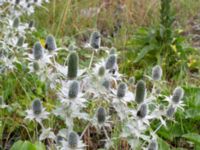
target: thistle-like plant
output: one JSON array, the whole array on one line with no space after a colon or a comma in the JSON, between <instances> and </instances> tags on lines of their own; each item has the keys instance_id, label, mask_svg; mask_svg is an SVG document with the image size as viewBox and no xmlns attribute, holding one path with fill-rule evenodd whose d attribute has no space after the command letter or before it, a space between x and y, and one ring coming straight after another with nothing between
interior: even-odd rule
<instances>
[{"instance_id":1,"label":"thistle-like plant","mask_svg":"<svg viewBox=\"0 0 200 150\"><path fill-rule=\"evenodd\" d=\"M99 49L100 48L101 40L101 36L99 32L98 31L94 31L91 35L90 40L90 46L95 49Z\"/></svg>"},{"instance_id":2,"label":"thistle-like plant","mask_svg":"<svg viewBox=\"0 0 200 150\"><path fill-rule=\"evenodd\" d=\"M44 54L43 50L44 51L42 46L40 42L36 42L34 45L33 50L33 54L35 59L38 60L43 58L43 52Z\"/></svg>"},{"instance_id":3,"label":"thistle-like plant","mask_svg":"<svg viewBox=\"0 0 200 150\"><path fill-rule=\"evenodd\" d=\"M97 117L97 120L99 124L103 124L106 120L106 112L104 108L103 107L99 107L97 111L97 115L96 113Z\"/></svg>"},{"instance_id":4,"label":"thistle-like plant","mask_svg":"<svg viewBox=\"0 0 200 150\"><path fill-rule=\"evenodd\" d=\"M158 81L161 80L162 74L162 68L158 65L157 65L153 67L152 72L152 78L154 81Z\"/></svg>"},{"instance_id":5,"label":"thistle-like plant","mask_svg":"<svg viewBox=\"0 0 200 150\"><path fill-rule=\"evenodd\" d=\"M17 16L13 21L13 26L14 28L18 28L18 27L20 23L20 20Z\"/></svg>"},{"instance_id":6,"label":"thistle-like plant","mask_svg":"<svg viewBox=\"0 0 200 150\"><path fill-rule=\"evenodd\" d=\"M54 36L52 35L48 35L46 39L45 48L50 51L56 50L57 48L57 47Z\"/></svg>"},{"instance_id":7,"label":"thistle-like plant","mask_svg":"<svg viewBox=\"0 0 200 150\"><path fill-rule=\"evenodd\" d=\"M136 89L135 101L139 104L143 102L146 94L146 86L144 81L142 80L141 80L137 82Z\"/></svg>"},{"instance_id":8,"label":"thistle-like plant","mask_svg":"<svg viewBox=\"0 0 200 150\"><path fill-rule=\"evenodd\" d=\"M147 114L147 105L146 104L142 104L139 108L137 112L137 116L140 118L144 118Z\"/></svg>"},{"instance_id":9,"label":"thistle-like plant","mask_svg":"<svg viewBox=\"0 0 200 150\"><path fill-rule=\"evenodd\" d=\"M117 61L116 55L113 55L113 54L109 56L106 62L105 67L107 69L113 69Z\"/></svg>"},{"instance_id":10,"label":"thistle-like plant","mask_svg":"<svg viewBox=\"0 0 200 150\"><path fill-rule=\"evenodd\" d=\"M127 89L127 85L126 84L122 82L122 83L119 84L117 91L117 97L119 98L123 98L125 95Z\"/></svg>"},{"instance_id":11,"label":"thistle-like plant","mask_svg":"<svg viewBox=\"0 0 200 150\"><path fill-rule=\"evenodd\" d=\"M78 72L79 58L77 53L75 52L70 52L69 56L68 57L68 74L67 75L69 79L75 79L77 76Z\"/></svg>"},{"instance_id":12,"label":"thistle-like plant","mask_svg":"<svg viewBox=\"0 0 200 150\"><path fill-rule=\"evenodd\" d=\"M176 103L176 104L180 102L180 100L183 98L184 94L184 90L180 87L176 87L174 91L173 92L172 98L172 102Z\"/></svg>"},{"instance_id":13,"label":"thistle-like plant","mask_svg":"<svg viewBox=\"0 0 200 150\"><path fill-rule=\"evenodd\" d=\"M77 97L78 96L79 88L79 83L76 81L72 81L72 82L69 87L68 96L68 97L72 99Z\"/></svg>"}]
</instances>

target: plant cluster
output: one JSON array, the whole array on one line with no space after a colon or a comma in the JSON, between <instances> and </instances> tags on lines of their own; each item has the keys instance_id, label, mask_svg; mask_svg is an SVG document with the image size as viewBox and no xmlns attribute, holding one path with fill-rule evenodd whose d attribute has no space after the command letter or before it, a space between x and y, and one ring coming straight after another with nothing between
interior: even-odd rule
<instances>
[{"instance_id":1,"label":"plant cluster","mask_svg":"<svg viewBox=\"0 0 200 150\"><path fill-rule=\"evenodd\" d=\"M47 36L44 46L37 40L31 49L24 41L26 33L34 30L32 21L28 24L20 22L20 18L25 14L31 14L35 5L42 7L42 1L27 1L18 0L14 1L4 1L0 3L1 7L6 6L2 13L2 19L0 25L2 26L0 52L1 63L0 66L1 76L7 77L10 72L16 74L21 67L26 74L37 77L47 88L56 94L54 105L51 109L47 109L45 103L39 97L31 100L32 102L24 108L24 121L28 127L29 121L34 121L36 131L34 140L31 135L29 140L44 142L48 148L65 150L86 149L87 145L83 140L84 133L92 126L99 133L103 132L105 136L102 140L106 143L102 147L106 149L116 149L117 145L114 144L116 140L125 139L131 149L142 148L150 150L158 150L158 137L156 133L162 126L167 127L167 120L174 120L173 115L178 109L183 109L183 102L184 90L180 87L175 88L173 92L170 96L164 94L161 87L165 85L162 79L163 72L160 65L153 66L152 75L147 75L136 83L133 76L128 81L124 74L119 73L118 60L118 56L115 48L101 47L101 35L97 30L92 33L87 47L92 53L91 59L88 67L83 67L79 66L79 52L73 49L65 48L59 48L53 35ZM4 100L4 95L0 99L0 109L5 110L10 108L12 104ZM94 63L94 57L101 49L107 54L107 58L100 59ZM69 54L65 62L59 63L59 54L63 51ZM117 136L113 136L112 132L119 123L121 127ZM78 121L83 127L86 122L85 129L76 133L77 123ZM66 126L55 126L50 122L54 119L62 123ZM151 122L156 120L161 123L155 128L151 128ZM152 88L147 88L147 83L151 84Z\"/></svg>"}]
</instances>

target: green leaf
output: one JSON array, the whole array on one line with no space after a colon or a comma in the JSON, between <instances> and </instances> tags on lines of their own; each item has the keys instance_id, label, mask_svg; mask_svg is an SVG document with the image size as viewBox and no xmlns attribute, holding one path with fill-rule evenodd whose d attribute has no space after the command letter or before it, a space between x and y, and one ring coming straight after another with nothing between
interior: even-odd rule
<instances>
[{"instance_id":1,"label":"green leaf","mask_svg":"<svg viewBox=\"0 0 200 150\"><path fill-rule=\"evenodd\" d=\"M189 134L185 134L181 137L187 138L186 139L193 142L198 145L200 145L200 135L196 133L187 133Z\"/></svg>"},{"instance_id":2,"label":"green leaf","mask_svg":"<svg viewBox=\"0 0 200 150\"><path fill-rule=\"evenodd\" d=\"M171 150L169 144L162 139L160 138L158 138L158 145L160 150Z\"/></svg>"},{"instance_id":3,"label":"green leaf","mask_svg":"<svg viewBox=\"0 0 200 150\"><path fill-rule=\"evenodd\" d=\"M134 62L135 63L139 62L145 55L151 51L156 49L156 46L152 45L147 45L149 46L145 46L139 53Z\"/></svg>"},{"instance_id":4,"label":"green leaf","mask_svg":"<svg viewBox=\"0 0 200 150\"><path fill-rule=\"evenodd\" d=\"M45 149L44 145L38 142L39 143L33 144L32 143L28 141L24 141L18 140L20 141L15 142L13 146L12 146L10 150L45 150Z\"/></svg>"}]
</instances>

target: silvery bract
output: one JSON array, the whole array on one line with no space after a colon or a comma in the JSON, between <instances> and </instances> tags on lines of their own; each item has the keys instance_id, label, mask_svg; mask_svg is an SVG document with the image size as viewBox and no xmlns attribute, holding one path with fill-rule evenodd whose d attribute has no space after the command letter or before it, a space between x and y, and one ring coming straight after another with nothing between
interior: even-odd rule
<instances>
[{"instance_id":1,"label":"silvery bract","mask_svg":"<svg viewBox=\"0 0 200 150\"><path fill-rule=\"evenodd\" d=\"M18 17L16 17L13 22L13 27L16 28L19 26L20 21Z\"/></svg>"},{"instance_id":2,"label":"silvery bract","mask_svg":"<svg viewBox=\"0 0 200 150\"><path fill-rule=\"evenodd\" d=\"M41 114L42 110L42 104L40 100L39 99L35 99L32 103L32 109L34 114L37 115Z\"/></svg>"},{"instance_id":3,"label":"silvery bract","mask_svg":"<svg viewBox=\"0 0 200 150\"><path fill-rule=\"evenodd\" d=\"M76 98L78 94L79 90L79 85L78 81L72 81L72 82L69 87L68 97L71 98Z\"/></svg>"},{"instance_id":4,"label":"silvery bract","mask_svg":"<svg viewBox=\"0 0 200 150\"><path fill-rule=\"evenodd\" d=\"M100 48L101 40L101 36L99 32L96 31L92 33L90 39L90 44L92 48L96 49Z\"/></svg>"},{"instance_id":5,"label":"silvery bract","mask_svg":"<svg viewBox=\"0 0 200 150\"><path fill-rule=\"evenodd\" d=\"M175 112L175 106L174 108L171 104L170 106L167 110L166 114L168 117L172 117Z\"/></svg>"},{"instance_id":6,"label":"silvery bract","mask_svg":"<svg viewBox=\"0 0 200 150\"><path fill-rule=\"evenodd\" d=\"M144 118L147 114L147 105L146 104L142 104L137 112L137 116L140 118Z\"/></svg>"},{"instance_id":7,"label":"silvery bract","mask_svg":"<svg viewBox=\"0 0 200 150\"><path fill-rule=\"evenodd\" d=\"M153 140L149 143L148 148L147 150L158 150L158 145L156 141L154 140Z\"/></svg>"},{"instance_id":8,"label":"silvery bract","mask_svg":"<svg viewBox=\"0 0 200 150\"><path fill-rule=\"evenodd\" d=\"M152 79L155 81L161 80L162 74L162 68L158 65L157 65L153 67L152 72Z\"/></svg>"},{"instance_id":9,"label":"silvery bract","mask_svg":"<svg viewBox=\"0 0 200 150\"><path fill-rule=\"evenodd\" d=\"M119 98L123 98L124 97L126 93L127 85L126 84L122 82L122 83L119 84L117 91L117 97Z\"/></svg>"},{"instance_id":10,"label":"silvery bract","mask_svg":"<svg viewBox=\"0 0 200 150\"><path fill-rule=\"evenodd\" d=\"M73 131L69 133L68 140L68 144L69 148L77 148L78 144L79 137L76 132L73 132Z\"/></svg>"},{"instance_id":11,"label":"silvery bract","mask_svg":"<svg viewBox=\"0 0 200 150\"><path fill-rule=\"evenodd\" d=\"M22 36L18 38L17 45L18 46L20 47L21 46L24 44L24 36L23 38Z\"/></svg>"},{"instance_id":12,"label":"silvery bract","mask_svg":"<svg viewBox=\"0 0 200 150\"><path fill-rule=\"evenodd\" d=\"M99 107L101 108L98 108L97 113L97 120L99 124L103 124L105 122L106 118L106 112L104 108L103 107Z\"/></svg>"},{"instance_id":13,"label":"silvery bract","mask_svg":"<svg viewBox=\"0 0 200 150\"><path fill-rule=\"evenodd\" d=\"M38 60L43 58L43 48L40 42L36 42L33 49L33 54L35 59Z\"/></svg>"},{"instance_id":14,"label":"silvery bract","mask_svg":"<svg viewBox=\"0 0 200 150\"><path fill-rule=\"evenodd\" d=\"M101 66L98 71L98 75L100 76L104 76L105 72L105 67L103 66Z\"/></svg>"},{"instance_id":15,"label":"silvery bract","mask_svg":"<svg viewBox=\"0 0 200 150\"><path fill-rule=\"evenodd\" d=\"M48 35L46 39L45 48L50 51L56 50L57 49L57 45L56 44L55 39L52 35Z\"/></svg>"},{"instance_id":16,"label":"silvery bract","mask_svg":"<svg viewBox=\"0 0 200 150\"><path fill-rule=\"evenodd\" d=\"M69 79L73 79L77 77L78 71L79 58L77 53L75 52L70 52L69 56L68 57L68 75L67 75Z\"/></svg>"},{"instance_id":17,"label":"silvery bract","mask_svg":"<svg viewBox=\"0 0 200 150\"><path fill-rule=\"evenodd\" d=\"M176 87L174 91L173 90L172 101L175 103L177 103L183 98L184 94L184 90L180 87Z\"/></svg>"},{"instance_id":18,"label":"silvery bract","mask_svg":"<svg viewBox=\"0 0 200 150\"><path fill-rule=\"evenodd\" d=\"M116 55L109 55L109 56L106 62L105 68L108 69L112 69L115 65L117 61Z\"/></svg>"},{"instance_id":19,"label":"silvery bract","mask_svg":"<svg viewBox=\"0 0 200 150\"><path fill-rule=\"evenodd\" d=\"M145 97L146 87L145 82L142 80L138 81L138 82L136 86L136 92L135 101L139 104L143 102Z\"/></svg>"}]
</instances>

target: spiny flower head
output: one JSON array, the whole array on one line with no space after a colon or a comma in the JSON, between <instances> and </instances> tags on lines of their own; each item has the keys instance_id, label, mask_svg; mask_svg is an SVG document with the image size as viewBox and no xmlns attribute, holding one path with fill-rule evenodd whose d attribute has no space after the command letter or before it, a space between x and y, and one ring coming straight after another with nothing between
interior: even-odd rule
<instances>
[{"instance_id":1,"label":"spiny flower head","mask_svg":"<svg viewBox=\"0 0 200 150\"><path fill-rule=\"evenodd\" d=\"M106 111L103 107L99 107L97 111L97 120L99 124L103 124L105 122L106 118Z\"/></svg>"},{"instance_id":2,"label":"spiny flower head","mask_svg":"<svg viewBox=\"0 0 200 150\"><path fill-rule=\"evenodd\" d=\"M137 116L140 118L144 118L147 114L147 105L146 104L142 104L137 112Z\"/></svg>"},{"instance_id":3,"label":"spiny flower head","mask_svg":"<svg viewBox=\"0 0 200 150\"><path fill-rule=\"evenodd\" d=\"M13 26L14 28L18 28L20 21L21 20L17 17L16 17L13 22Z\"/></svg>"},{"instance_id":4,"label":"spiny flower head","mask_svg":"<svg viewBox=\"0 0 200 150\"><path fill-rule=\"evenodd\" d=\"M173 90L172 101L175 103L179 103L179 101L183 98L184 94L184 90L180 87L176 87L174 91Z\"/></svg>"},{"instance_id":5,"label":"spiny flower head","mask_svg":"<svg viewBox=\"0 0 200 150\"><path fill-rule=\"evenodd\" d=\"M106 89L110 89L110 81L108 79L104 79L102 83L102 86L106 88Z\"/></svg>"},{"instance_id":6,"label":"spiny flower head","mask_svg":"<svg viewBox=\"0 0 200 150\"><path fill-rule=\"evenodd\" d=\"M24 37L22 36L18 38L17 45L18 46L20 47L21 46L24 44Z\"/></svg>"},{"instance_id":7,"label":"spiny flower head","mask_svg":"<svg viewBox=\"0 0 200 150\"><path fill-rule=\"evenodd\" d=\"M161 69L160 65L157 65L153 67L152 72L152 79L155 81L161 80L162 74L162 67Z\"/></svg>"},{"instance_id":8,"label":"spiny flower head","mask_svg":"<svg viewBox=\"0 0 200 150\"><path fill-rule=\"evenodd\" d=\"M68 144L69 148L77 148L78 144L79 137L77 133L73 131L69 133L68 138Z\"/></svg>"},{"instance_id":9,"label":"spiny flower head","mask_svg":"<svg viewBox=\"0 0 200 150\"><path fill-rule=\"evenodd\" d=\"M139 104L143 102L145 97L146 87L145 82L142 80L138 81L138 82L136 86L136 92L135 101Z\"/></svg>"},{"instance_id":10,"label":"spiny flower head","mask_svg":"<svg viewBox=\"0 0 200 150\"><path fill-rule=\"evenodd\" d=\"M158 150L158 145L156 141L154 140L152 140L149 144L148 146L148 150Z\"/></svg>"},{"instance_id":11,"label":"spiny flower head","mask_svg":"<svg viewBox=\"0 0 200 150\"><path fill-rule=\"evenodd\" d=\"M174 107L171 105L170 105L166 112L166 114L168 117L172 117L175 112L175 107Z\"/></svg>"},{"instance_id":12,"label":"spiny flower head","mask_svg":"<svg viewBox=\"0 0 200 150\"><path fill-rule=\"evenodd\" d=\"M106 62L105 67L107 69L112 69L115 65L117 61L116 55L112 55L114 54L110 55L109 56Z\"/></svg>"},{"instance_id":13,"label":"spiny flower head","mask_svg":"<svg viewBox=\"0 0 200 150\"><path fill-rule=\"evenodd\" d=\"M126 93L127 85L123 82L119 84L117 91L117 97L119 98L123 98L124 97Z\"/></svg>"},{"instance_id":14,"label":"spiny flower head","mask_svg":"<svg viewBox=\"0 0 200 150\"><path fill-rule=\"evenodd\" d=\"M41 101L39 99L35 99L32 103L32 109L35 115L37 115L41 114L42 110L42 106L43 108Z\"/></svg>"},{"instance_id":15,"label":"spiny flower head","mask_svg":"<svg viewBox=\"0 0 200 150\"><path fill-rule=\"evenodd\" d=\"M55 41L55 37L54 39L53 35L48 35L46 39L45 48L50 51L56 50L57 48L56 42Z\"/></svg>"},{"instance_id":16,"label":"spiny flower head","mask_svg":"<svg viewBox=\"0 0 200 150\"><path fill-rule=\"evenodd\" d=\"M77 77L78 71L79 58L77 53L74 51L72 52L70 52L68 58L68 75L67 75L69 79L73 79Z\"/></svg>"},{"instance_id":17,"label":"spiny flower head","mask_svg":"<svg viewBox=\"0 0 200 150\"><path fill-rule=\"evenodd\" d=\"M92 48L96 49L100 48L101 38L101 36L99 32L97 31L96 31L92 33L90 37L90 44Z\"/></svg>"},{"instance_id":18,"label":"spiny flower head","mask_svg":"<svg viewBox=\"0 0 200 150\"><path fill-rule=\"evenodd\" d=\"M43 48L40 42L36 42L33 48L33 54L35 59L38 60L43 58Z\"/></svg>"},{"instance_id":19,"label":"spiny flower head","mask_svg":"<svg viewBox=\"0 0 200 150\"><path fill-rule=\"evenodd\" d=\"M116 48L112 47L110 50L110 54L109 52L110 55L115 54L116 54Z\"/></svg>"},{"instance_id":20,"label":"spiny flower head","mask_svg":"<svg viewBox=\"0 0 200 150\"><path fill-rule=\"evenodd\" d=\"M74 80L74 82L73 80L69 87L68 97L71 98L76 98L78 94L79 90L79 85L78 81Z\"/></svg>"},{"instance_id":21,"label":"spiny flower head","mask_svg":"<svg viewBox=\"0 0 200 150\"><path fill-rule=\"evenodd\" d=\"M104 76L105 72L105 68L106 67L103 66L99 67L98 74L100 76Z\"/></svg>"}]
</instances>

